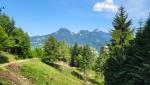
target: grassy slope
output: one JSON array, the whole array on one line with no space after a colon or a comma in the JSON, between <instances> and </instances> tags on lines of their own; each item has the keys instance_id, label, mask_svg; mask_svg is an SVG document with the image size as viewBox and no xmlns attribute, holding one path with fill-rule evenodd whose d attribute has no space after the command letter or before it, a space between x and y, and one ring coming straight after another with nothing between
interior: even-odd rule
<instances>
[{"instance_id":1,"label":"grassy slope","mask_svg":"<svg viewBox=\"0 0 150 85\"><path fill-rule=\"evenodd\" d=\"M13 55L6 52L0 51L0 64L9 62L14 61L16 60L16 56Z\"/></svg>"},{"instance_id":2,"label":"grassy slope","mask_svg":"<svg viewBox=\"0 0 150 85\"><path fill-rule=\"evenodd\" d=\"M0 85L14 85L16 83L14 83L9 80L2 78L0 78Z\"/></svg>"},{"instance_id":3,"label":"grassy slope","mask_svg":"<svg viewBox=\"0 0 150 85\"><path fill-rule=\"evenodd\" d=\"M26 85L32 84L33 85L84 85L87 83L85 82L81 79L77 78L76 76L71 73L74 72L75 72L80 74L80 72L74 68L70 67L65 67L64 65L63 70L59 70L43 63L38 59L34 59L29 61L28 61L17 64L12 65L2 68L4 69L0 68L0 75L1 75L2 72L12 72L9 74L13 74L14 79L15 78L16 79L18 78L18 80L14 80L8 79L4 77L4 78L0 76L0 84L5 85L14 85L14 83L10 81L22 81L20 82L24 81L25 84L26 82ZM102 84L97 84L99 83L95 84L96 85L103 85ZM23 77L23 79L19 78L22 77ZM8 75L11 77L12 75ZM92 78L92 77L93 76L89 77ZM23 80L24 78L26 80ZM15 73L15 77L14 75ZM17 84L19 84L18 82ZM24 83L23 85L25 85Z\"/></svg>"},{"instance_id":4,"label":"grassy slope","mask_svg":"<svg viewBox=\"0 0 150 85\"><path fill-rule=\"evenodd\" d=\"M72 75L71 75L69 71L68 72L64 72L67 70L61 72L61 71L58 70L43 63L37 60L36 60L32 62L28 62L22 65L21 70L22 74L24 74L26 76L30 79L32 79L33 83L35 83L37 85L47 85L45 84L52 85L82 85L83 82L77 78Z\"/></svg>"}]
</instances>

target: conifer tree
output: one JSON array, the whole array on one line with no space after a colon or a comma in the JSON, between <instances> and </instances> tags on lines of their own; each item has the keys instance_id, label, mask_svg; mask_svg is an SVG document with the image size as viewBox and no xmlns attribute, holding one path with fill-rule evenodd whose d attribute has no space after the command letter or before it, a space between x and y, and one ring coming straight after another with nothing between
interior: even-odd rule
<instances>
[{"instance_id":1,"label":"conifer tree","mask_svg":"<svg viewBox=\"0 0 150 85\"><path fill-rule=\"evenodd\" d=\"M81 67L81 69L84 73L84 74L86 77L88 73L87 72L87 71L92 69L92 65L94 56L92 54L90 47L87 45L86 44L83 48L83 53L82 58L83 56L82 61L82 63L80 69Z\"/></svg>"},{"instance_id":2,"label":"conifer tree","mask_svg":"<svg viewBox=\"0 0 150 85\"><path fill-rule=\"evenodd\" d=\"M150 76L149 70L150 72L150 14L143 28L139 31L138 31L136 36L135 43L134 48L133 46L134 53L132 57L130 57L130 62L132 62L131 65L132 65L132 69L136 75L132 76L136 78L134 78L134 83L138 85L149 85L150 83L150 78L149 74Z\"/></svg>"},{"instance_id":3,"label":"conifer tree","mask_svg":"<svg viewBox=\"0 0 150 85\"><path fill-rule=\"evenodd\" d=\"M15 41L12 43L14 43L13 47L9 47L7 48L11 48L11 53L13 53L19 55L20 58L26 58L31 57L30 50L30 42L29 37L27 33L23 33L25 32L20 28L15 28L13 31L13 40L11 41Z\"/></svg>"},{"instance_id":4,"label":"conifer tree","mask_svg":"<svg viewBox=\"0 0 150 85\"><path fill-rule=\"evenodd\" d=\"M69 47L66 42L67 41L61 41L57 44L59 44L59 50L60 54L59 52L60 56L59 54L59 60L66 62L68 62L70 59L70 52Z\"/></svg>"},{"instance_id":5,"label":"conifer tree","mask_svg":"<svg viewBox=\"0 0 150 85\"><path fill-rule=\"evenodd\" d=\"M113 21L113 25L114 29L111 31L112 41L113 45L117 45L122 46L126 44L128 44L129 40L132 40L133 38L133 30L131 28L131 20L128 20L128 15L127 15L125 10L122 6L121 8L120 6L119 11Z\"/></svg>"},{"instance_id":6,"label":"conifer tree","mask_svg":"<svg viewBox=\"0 0 150 85\"><path fill-rule=\"evenodd\" d=\"M131 21L132 20L128 19L128 14L127 16L126 12L122 6L121 8L120 6L119 11L113 21L113 24L114 28L111 32L112 39L112 43L110 47L110 58L106 61L104 69L105 81L105 85L128 85L130 79L127 75L126 72L128 72L128 67L126 65L127 57L126 52L126 48L129 44L129 41L133 39L133 30L131 28Z\"/></svg>"},{"instance_id":7,"label":"conifer tree","mask_svg":"<svg viewBox=\"0 0 150 85\"><path fill-rule=\"evenodd\" d=\"M1 33L0 38L0 51L4 49L5 46L8 39L8 35L7 34L1 26L0 27L0 35Z\"/></svg>"},{"instance_id":8,"label":"conifer tree","mask_svg":"<svg viewBox=\"0 0 150 85\"><path fill-rule=\"evenodd\" d=\"M55 37L51 36L49 36L47 40L46 40L43 48L45 53L43 57L42 56L42 61L47 64L52 64L56 61L58 60L59 56L59 49L58 45L59 47L58 42Z\"/></svg>"},{"instance_id":9,"label":"conifer tree","mask_svg":"<svg viewBox=\"0 0 150 85\"><path fill-rule=\"evenodd\" d=\"M96 77L98 78L103 77L104 67L104 66L106 62L109 57L109 52L108 48L103 47L103 48L100 49L99 54L99 55L96 60L95 67Z\"/></svg>"},{"instance_id":10,"label":"conifer tree","mask_svg":"<svg viewBox=\"0 0 150 85\"><path fill-rule=\"evenodd\" d=\"M77 43L76 42L71 50L71 58L70 65L73 66L77 66L78 65L76 61L76 58L79 54L79 48Z\"/></svg>"},{"instance_id":11,"label":"conifer tree","mask_svg":"<svg viewBox=\"0 0 150 85\"><path fill-rule=\"evenodd\" d=\"M3 29L4 28L6 33L10 36L11 36L13 31L15 28L15 23L13 19L12 20L6 15L4 14L6 13L4 13L0 15L0 23L1 21L0 25Z\"/></svg>"}]
</instances>

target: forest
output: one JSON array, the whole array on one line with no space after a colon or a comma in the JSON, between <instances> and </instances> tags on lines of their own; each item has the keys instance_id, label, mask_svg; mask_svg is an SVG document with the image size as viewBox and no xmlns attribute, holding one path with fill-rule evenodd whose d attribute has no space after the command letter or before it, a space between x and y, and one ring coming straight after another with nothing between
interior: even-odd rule
<instances>
[{"instance_id":1,"label":"forest","mask_svg":"<svg viewBox=\"0 0 150 85\"><path fill-rule=\"evenodd\" d=\"M121 6L112 21L113 28L111 30L109 34L111 35L111 42L99 49L99 52L97 53L90 47L88 43L85 45L79 45L77 41L74 45L70 46L65 40L59 41L53 36L49 36L45 42L43 48L31 48L29 36L27 32L24 32L22 28L18 28L15 24L15 20L4 13L2 7L0 10L0 69L0 85L78 85L136 85L150 85L150 14L145 21L140 20L139 25L136 31L132 26L132 21L128 15L128 14L123 6Z\"/></svg>"}]
</instances>

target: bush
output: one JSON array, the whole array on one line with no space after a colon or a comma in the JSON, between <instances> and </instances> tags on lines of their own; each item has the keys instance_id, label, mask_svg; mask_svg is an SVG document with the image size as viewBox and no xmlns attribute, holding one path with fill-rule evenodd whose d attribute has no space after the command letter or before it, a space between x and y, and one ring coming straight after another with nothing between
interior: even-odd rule
<instances>
[{"instance_id":1,"label":"bush","mask_svg":"<svg viewBox=\"0 0 150 85\"><path fill-rule=\"evenodd\" d=\"M8 56L7 58L4 54L3 56L0 52L0 64L9 62Z\"/></svg>"}]
</instances>

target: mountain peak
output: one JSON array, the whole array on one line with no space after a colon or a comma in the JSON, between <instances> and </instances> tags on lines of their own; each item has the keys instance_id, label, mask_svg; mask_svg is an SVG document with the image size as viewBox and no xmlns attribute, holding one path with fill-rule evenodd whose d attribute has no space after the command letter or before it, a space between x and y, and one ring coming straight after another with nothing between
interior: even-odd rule
<instances>
[{"instance_id":1,"label":"mountain peak","mask_svg":"<svg viewBox=\"0 0 150 85\"><path fill-rule=\"evenodd\" d=\"M87 30L82 30L77 33L72 32L65 28L60 28L58 31L51 34L48 34L53 36L57 38L56 39L60 41L63 40L64 40L69 43L70 47L71 46L76 42L80 44L80 45L89 44L90 46L95 48L98 49L101 47L104 47L102 46L106 45L107 42L108 44L111 38L110 35L97 29L93 32L92 30L92 32ZM32 47L36 47L38 46L42 47L44 44L45 39L47 39L47 36L40 36L36 37L32 37L30 38L31 40Z\"/></svg>"},{"instance_id":2,"label":"mountain peak","mask_svg":"<svg viewBox=\"0 0 150 85\"><path fill-rule=\"evenodd\" d=\"M88 34L90 32L87 30L83 30L79 31L79 34Z\"/></svg>"},{"instance_id":3,"label":"mountain peak","mask_svg":"<svg viewBox=\"0 0 150 85\"><path fill-rule=\"evenodd\" d=\"M71 32L66 28L61 28L57 31L69 32Z\"/></svg>"},{"instance_id":4,"label":"mountain peak","mask_svg":"<svg viewBox=\"0 0 150 85\"><path fill-rule=\"evenodd\" d=\"M71 33L70 30L69 30L66 28L61 28L56 32L61 33L69 33L70 34Z\"/></svg>"},{"instance_id":5,"label":"mountain peak","mask_svg":"<svg viewBox=\"0 0 150 85\"><path fill-rule=\"evenodd\" d=\"M97 28L98 29L94 29L93 32L101 32L101 30Z\"/></svg>"}]
</instances>

